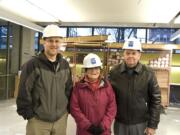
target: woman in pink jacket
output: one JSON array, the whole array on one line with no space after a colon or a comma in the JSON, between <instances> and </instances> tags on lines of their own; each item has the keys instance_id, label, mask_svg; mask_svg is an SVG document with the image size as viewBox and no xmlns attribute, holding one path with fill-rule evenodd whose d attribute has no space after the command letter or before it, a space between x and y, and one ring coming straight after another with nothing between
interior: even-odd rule
<instances>
[{"instance_id":1,"label":"woman in pink jacket","mask_svg":"<svg viewBox=\"0 0 180 135\"><path fill-rule=\"evenodd\" d=\"M108 80L106 80L102 78L100 73L102 64L99 57L95 54L91 53L84 58L83 65L85 69L85 77L79 82L75 84L72 94L71 98L70 111L76 122L77 128L77 135L111 135L111 125L117 111L115 97L114 92Z\"/></svg>"}]
</instances>

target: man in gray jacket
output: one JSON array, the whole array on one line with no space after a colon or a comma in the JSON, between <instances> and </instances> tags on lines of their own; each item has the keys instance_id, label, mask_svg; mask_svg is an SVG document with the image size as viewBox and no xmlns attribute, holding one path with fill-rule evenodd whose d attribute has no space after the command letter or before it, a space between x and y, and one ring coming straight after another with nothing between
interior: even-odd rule
<instances>
[{"instance_id":1,"label":"man in gray jacket","mask_svg":"<svg viewBox=\"0 0 180 135\"><path fill-rule=\"evenodd\" d=\"M114 135L154 135L159 122L160 116L160 106L161 98L159 86L155 75L152 69L144 65L139 62L141 55L142 49L141 44L138 39L133 38L128 40L124 43L123 50L124 62L116 66L111 70L109 75L110 81L115 92L117 105L117 114L115 119L114 128Z\"/></svg>"},{"instance_id":2,"label":"man in gray jacket","mask_svg":"<svg viewBox=\"0 0 180 135\"><path fill-rule=\"evenodd\" d=\"M19 91L17 99L17 111L20 116L21 114L23 118L28 120L26 128L26 135L66 135L67 120L68 112L68 105L73 84L72 81L71 71L68 62L64 59L63 59L62 55L58 53L60 45L62 41L62 37L60 35L60 28L55 25L49 25L44 29L43 34L44 50L37 56L33 58L23 65L21 76L20 78Z\"/></svg>"}]
</instances>

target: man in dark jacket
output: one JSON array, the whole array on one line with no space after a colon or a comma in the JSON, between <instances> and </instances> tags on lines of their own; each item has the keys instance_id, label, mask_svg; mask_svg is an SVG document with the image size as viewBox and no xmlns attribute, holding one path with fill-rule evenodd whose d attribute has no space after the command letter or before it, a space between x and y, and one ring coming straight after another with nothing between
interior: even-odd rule
<instances>
[{"instance_id":1,"label":"man in dark jacket","mask_svg":"<svg viewBox=\"0 0 180 135\"><path fill-rule=\"evenodd\" d=\"M26 128L26 135L66 135L67 119L68 113L67 106L70 98L70 94L72 89L72 80L71 71L68 62L64 59L63 59L62 55L58 53L60 45L62 38L60 35L60 28L55 25L49 25L43 30L44 49L38 56L33 58L23 65L21 76L20 78L19 91L17 99L17 111L20 116L21 114L23 118L28 120Z\"/></svg>"},{"instance_id":2,"label":"man in dark jacket","mask_svg":"<svg viewBox=\"0 0 180 135\"><path fill-rule=\"evenodd\" d=\"M124 62L112 68L109 75L110 81L115 92L117 105L117 114L115 119L114 128L114 134L117 135L155 135L155 129L157 129L160 118L160 108L161 98L159 86L155 75L152 69L144 65L139 62L141 55L142 49L141 44L138 39L133 38L128 40L124 43L123 49Z\"/></svg>"}]
</instances>

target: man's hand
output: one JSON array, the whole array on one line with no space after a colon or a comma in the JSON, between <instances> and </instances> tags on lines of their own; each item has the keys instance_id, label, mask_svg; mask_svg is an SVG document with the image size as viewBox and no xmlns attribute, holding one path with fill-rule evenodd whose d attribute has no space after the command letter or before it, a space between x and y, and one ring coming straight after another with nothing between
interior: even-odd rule
<instances>
[{"instance_id":1,"label":"man's hand","mask_svg":"<svg viewBox=\"0 0 180 135\"><path fill-rule=\"evenodd\" d=\"M146 128L144 132L146 135L155 135L155 129L151 128Z\"/></svg>"}]
</instances>

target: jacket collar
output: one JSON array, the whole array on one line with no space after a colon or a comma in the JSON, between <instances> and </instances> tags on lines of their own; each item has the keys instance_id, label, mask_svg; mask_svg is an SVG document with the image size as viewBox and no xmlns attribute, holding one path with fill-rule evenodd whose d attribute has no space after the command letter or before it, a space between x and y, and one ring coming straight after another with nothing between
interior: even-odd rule
<instances>
[{"instance_id":1,"label":"jacket collar","mask_svg":"<svg viewBox=\"0 0 180 135\"><path fill-rule=\"evenodd\" d=\"M38 54L40 55L38 55L40 60L44 61L49 63L50 62L44 53L44 50L43 50ZM59 52L56 57L56 62L60 62L62 58L62 56Z\"/></svg>"},{"instance_id":2,"label":"jacket collar","mask_svg":"<svg viewBox=\"0 0 180 135\"><path fill-rule=\"evenodd\" d=\"M139 61L137 65L134 69L134 70L138 75L141 71L142 69L142 65ZM127 67L124 61L122 64L121 62L120 71L122 73L127 71Z\"/></svg>"},{"instance_id":3,"label":"jacket collar","mask_svg":"<svg viewBox=\"0 0 180 135\"><path fill-rule=\"evenodd\" d=\"M81 88L85 87L89 87L88 81L87 83L84 79L86 78L84 78L78 83L78 87L82 87ZM99 88L103 87L107 87L108 85L108 84L105 79L102 78L100 79Z\"/></svg>"}]
</instances>

